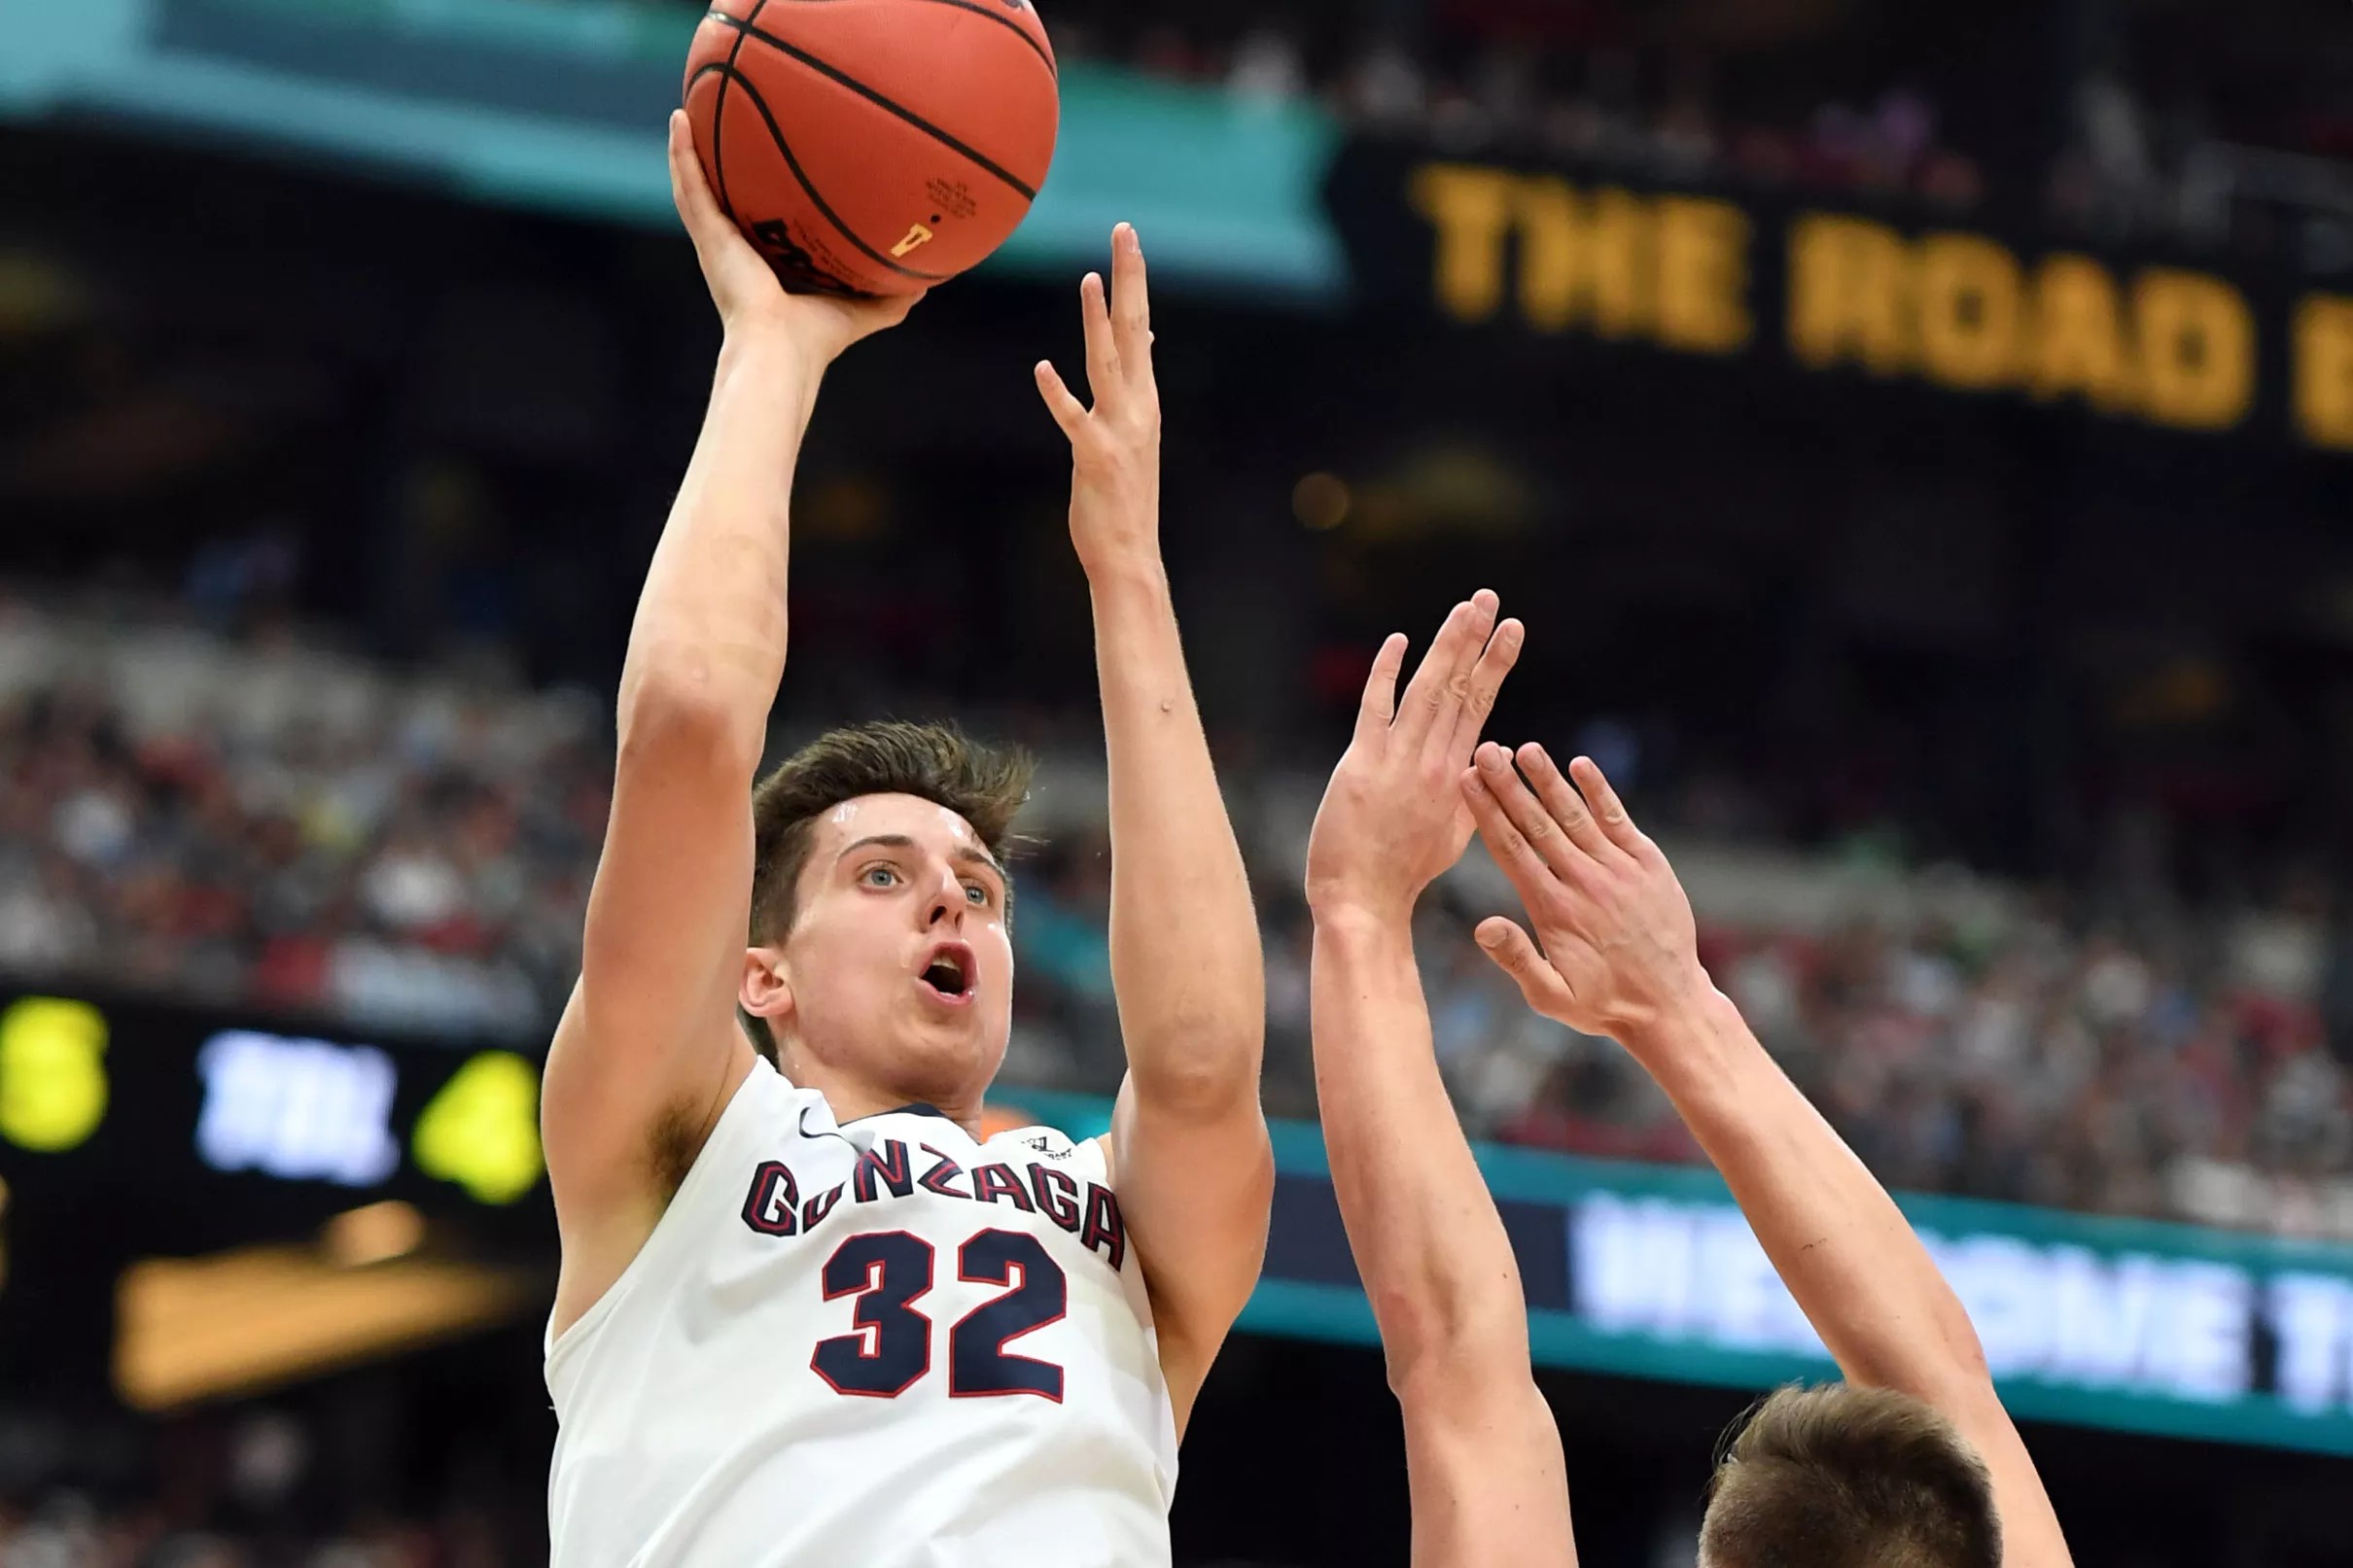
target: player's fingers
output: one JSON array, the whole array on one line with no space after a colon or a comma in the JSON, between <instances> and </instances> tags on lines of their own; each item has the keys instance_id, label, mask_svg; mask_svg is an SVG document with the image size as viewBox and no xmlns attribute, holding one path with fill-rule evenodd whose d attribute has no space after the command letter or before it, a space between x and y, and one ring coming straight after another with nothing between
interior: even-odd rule
<instances>
[{"instance_id":1,"label":"player's fingers","mask_svg":"<svg viewBox=\"0 0 2353 1568\"><path fill-rule=\"evenodd\" d=\"M694 140L689 119L683 110L672 113L669 129L669 153L675 205L699 252L713 236L723 232L731 225L713 191Z\"/></svg>"},{"instance_id":2,"label":"player's fingers","mask_svg":"<svg viewBox=\"0 0 2353 1568\"><path fill-rule=\"evenodd\" d=\"M1089 272L1081 283L1082 317L1090 392L1094 405L1101 407L1116 400L1121 371L1118 348L1108 314L1105 281L1099 273Z\"/></svg>"},{"instance_id":3,"label":"player's fingers","mask_svg":"<svg viewBox=\"0 0 2353 1568\"><path fill-rule=\"evenodd\" d=\"M1131 224L1121 223L1113 231L1113 283L1111 302L1117 351L1124 366L1132 372L1149 368L1151 337L1146 265L1139 236Z\"/></svg>"},{"instance_id":4,"label":"player's fingers","mask_svg":"<svg viewBox=\"0 0 2353 1568\"><path fill-rule=\"evenodd\" d=\"M1069 389L1051 363L1041 360L1035 366L1034 375L1042 398L1051 414L1067 436L1074 439L1088 416L1088 410Z\"/></svg>"},{"instance_id":5,"label":"player's fingers","mask_svg":"<svg viewBox=\"0 0 2353 1568\"><path fill-rule=\"evenodd\" d=\"M1469 679L1468 695L1449 746L1449 755L1453 760L1467 757L1478 742L1480 732L1491 714L1502 683L1515 664L1524 644L1525 627L1518 619L1506 619L1497 625L1474 666Z\"/></svg>"},{"instance_id":6,"label":"player's fingers","mask_svg":"<svg viewBox=\"0 0 2353 1568\"><path fill-rule=\"evenodd\" d=\"M1575 992L1558 970L1545 958L1528 933L1514 922L1502 917L1492 917L1478 924L1474 936L1482 949L1518 986L1529 1006L1540 1014L1558 1019L1563 1017L1575 1006Z\"/></svg>"},{"instance_id":7,"label":"player's fingers","mask_svg":"<svg viewBox=\"0 0 2353 1568\"><path fill-rule=\"evenodd\" d=\"M1532 911L1535 903L1550 896L1560 880L1505 811L1481 771L1473 767L1460 774L1461 787L1471 809L1477 829L1492 856Z\"/></svg>"},{"instance_id":8,"label":"player's fingers","mask_svg":"<svg viewBox=\"0 0 2353 1568\"><path fill-rule=\"evenodd\" d=\"M1586 756L1572 760L1571 773L1599 821L1601 830L1620 849L1631 854L1639 852L1647 842L1598 764Z\"/></svg>"},{"instance_id":9,"label":"player's fingers","mask_svg":"<svg viewBox=\"0 0 2353 1568\"><path fill-rule=\"evenodd\" d=\"M1509 820L1548 866L1563 877L1575 874L1585 854L1566 835L1563 827L1514 770L1512 754L1501 746L1489 742L1476 749L1475 765L1485 786Z\"/></svg>"},{"instance_id":10,"label":"player's fingers","mask_svg":"<svg viewBox=\"0 0 2353 1568\"><path fill-rule=\"evenodd\" d=\"M1396 701L1396 685L1407 646L1407 640L1403 633L1392 633L1386 639L1377 652L1367 677L1355 728L1356 740L1371 743L1386 734L1394 716Z\"/></svg>"},{"instance_id":11,"label":"player's fingers","mask_svg":"<svg viewBox=\"0 0 2353 1568\"><path fill-rule=\"evenodd\" d=\"M1516 756L1520 767L1545 811L1578 849L1597 858L1617 859L1619 851L1596 820L1596 815L1571 782L1563 774L1541 746L1531 743L1520 748Z\"/></svg>"}]
</instances>

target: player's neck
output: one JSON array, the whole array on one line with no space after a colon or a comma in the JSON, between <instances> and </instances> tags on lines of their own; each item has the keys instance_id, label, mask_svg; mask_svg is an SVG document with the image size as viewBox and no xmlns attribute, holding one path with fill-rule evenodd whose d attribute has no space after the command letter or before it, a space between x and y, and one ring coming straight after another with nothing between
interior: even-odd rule
<instances>
[{"instance_id":1,"label":"player's neck","mask_svg":"<svg viewBox=\"0 0 2353 1568\"><path fill-rule=\"evenodd\" d=\"M798 1087L822 1093L838 1124L899 1109L918 1103L932 1107L977 1137L981 1109L979 1097L929 1094L899 1086L867 1081L859 1076L830 1068L804 1056L788 1053L784 1064L785 1075Z\"/></svg>"}]
</instances>

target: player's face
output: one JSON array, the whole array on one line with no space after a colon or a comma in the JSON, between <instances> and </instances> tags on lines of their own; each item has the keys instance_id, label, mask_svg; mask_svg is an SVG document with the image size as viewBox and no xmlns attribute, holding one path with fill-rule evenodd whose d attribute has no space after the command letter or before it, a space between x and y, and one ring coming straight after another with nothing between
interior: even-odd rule
<instances>
[{"instance_id":1,"label":"player's face","mask_svg":"<svg viewBox=\"0 0 2353 1568\"><path fill-rule=\"evenodd\" d=\"M1013 963L1006 924L1006 883L994 859L963 817L918 797L893 794L856 798L833 809L820 821L799 882L797 922L777 954L790 991L790 1016L776 1021L798 1052L836 1073L912 1098L947 1103L979 1097L1002 1061L1008 1035Z\"/></svg>"}]
</instances>

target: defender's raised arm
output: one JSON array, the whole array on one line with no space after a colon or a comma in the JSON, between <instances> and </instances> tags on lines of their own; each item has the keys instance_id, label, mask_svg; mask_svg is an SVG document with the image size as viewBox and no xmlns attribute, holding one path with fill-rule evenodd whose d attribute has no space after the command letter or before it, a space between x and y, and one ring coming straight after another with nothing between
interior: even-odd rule
<instances>
[{"instance_id":1,"label":"defender's raised arm","mask_svg":"<svg viewBox=\"0 0 2353 1568\"><path fill-rule=\"evenodd\" d=\"M1780 1276L1851 1383L1905 1393L1941 1412L1984 1459L2007 1549L1992 1547L2011 1568L2067 1568L2069 1550L2031 1458L1997 1395L1968 1313L1889 1195L1768 1055L1701 965L1691 906L1660 848L1637 829L1598 766L1580 757L1565 778L1539 746L1512 753L1489 744L1461 781L1487 845L1522 895L1536 936L1498 917L1482 923L1477 937L1536 1010L1582 1031L1617 1038L1659 1083L1725 1179ZM1904 1506L1897 1522L1966 1535L1969 1510ZM1880 1427L1874 1463L1902 1467L1900 1416ZM1953 1551L1917 1561L1979 1561L1970 1551Z\"/></svg>"},{"instance_id":2,"label":"defender's raised arm","mask_svg":"<svg viewBox=\"0 0 2353 1568\"><path fill-rule=\"evenodd\" d=\"M1518 622L1495 623L1496 598L1484 592L1455 610L1400 700L1397 690L1406 640L1389 638L1374 662L1352 745L1333 775L1310 840L1307 891L1314 918L1312 1025L1318 1099L1334 1186L1358 1272L1377 1316L1391 1384L1405 1418L1416 1568L1565 1568L1574 1561L1562 1446L1548 1407L1532 1381L1523 1284L1505 1229L1446 1096L1412 944L1412 909L1425 886L1459 859L1472 825L1455 784L1523 640Z\"/></svg>"}]
</instances>

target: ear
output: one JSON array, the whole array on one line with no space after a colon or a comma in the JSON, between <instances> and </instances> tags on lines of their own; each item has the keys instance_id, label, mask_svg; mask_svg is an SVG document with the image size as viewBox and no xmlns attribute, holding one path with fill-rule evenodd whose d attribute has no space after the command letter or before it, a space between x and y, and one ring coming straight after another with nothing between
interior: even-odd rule
<instances>
[{"instance_id":1,"label":"ear","mask_svg":"<svg viewBox=\"0 0 2353 1568\"><path fill-rule=\"evenodd\" d=\"M772 1032L782 1035L784 1023L794 1013L795 1001L786 958L778 948L747 948L737 1000L744 1013L768 1021Z\"/></svg>"}]
</instances>

